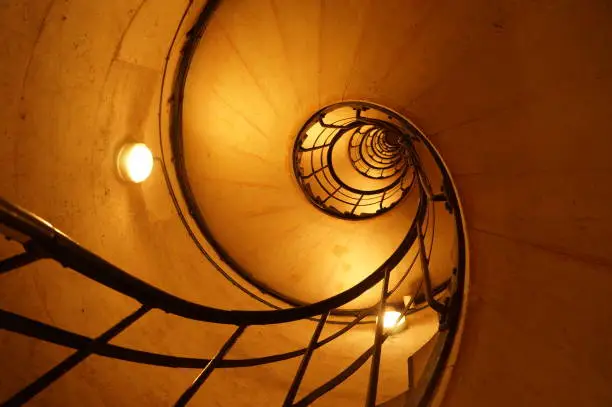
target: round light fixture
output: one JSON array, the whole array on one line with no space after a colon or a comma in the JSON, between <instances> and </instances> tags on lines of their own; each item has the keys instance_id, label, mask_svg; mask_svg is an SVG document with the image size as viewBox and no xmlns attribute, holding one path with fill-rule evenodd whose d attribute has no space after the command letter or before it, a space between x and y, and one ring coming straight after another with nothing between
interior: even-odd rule
<instances>
[{"instance_id":1,"label":"round light fixture","mask_svg":"<svg viewBox=\"0 0 612 407\"><path fill-rule=\"evenodd\" d=\"M123 146L119 153L117 161L118 170L121 177L125 180L137 183L143 182L145 180L150 176L153 168L153 156L149 148L144 143L130 143Z\"/></svg>"},{"instance_id":2,"label":"round light fixture","mask_svg":"<svg viewBox=\"0 0 612 407\"><path fill-rule=\"evenodd\" d=\"M402 326L405 322L405 317L400 318L401 312L394 310L388 310L384 312L383 321L383 328L386 330L396 329Z\"/></svg>"}]
</instances>

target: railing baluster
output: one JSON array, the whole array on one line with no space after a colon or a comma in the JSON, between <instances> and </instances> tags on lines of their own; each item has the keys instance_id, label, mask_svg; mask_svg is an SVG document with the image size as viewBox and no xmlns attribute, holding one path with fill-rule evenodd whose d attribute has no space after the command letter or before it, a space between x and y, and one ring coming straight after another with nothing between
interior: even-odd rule
<instances>
[{"instance_id":1,"label":"railing baluster","mask_svg":"<svg viewBox=\"0 0 612 407\"><path fill-rule=\"evenodd\" d=\"M139 319L151 309L145 306L141 306L140 308L125 318L88 344L88 345L77 351L48 371L36 380L20 391L13 396L2 405L5 407L11 407L23 405L57 380L94 352L96 345L108 342Z\"/></svg>"},{"instance_id":2,"label":"railing baluster","mask_svg":"<svg viewBox=\"0 0 612 407\"><path fill-rule=\"evenodd\" d=\"M375 345L373 345L362 354L344 370L334 377L308 394L296 403L295 402L294 407L306 407L311 405L316 400L335 388L347 379L359 369L370 357L374 351ZM408 304L404 308L400 316L398 316L397 322L399 322L410 310L416 298L413 296ZM388 339L388 335L382 335L381 343ZM417 293L421 290L420 284L417 289Z\"/></svg>"},{"instance_id":3,"label":"railing baluster","mask_svg":"<svg viewBox=\"0 0 612 407\"><path fill-rule=\"evenodd\" d=\"M0 274L6 273L13 270L22 267L37 261L43 257L40 254L32 251L26 251L24 252L3 260L0 260Z\"/></svg>"},{"instance_id":4,"label":"railing baluster","mask_svg":"<svg viewBox=\"0 0 612 407\"><path fill-rule=\"evenodd\" d=\"M374 346L370 371L370 374L367 393L365 407L374 407L376 401L380 364L382 344L384 340L383 333L384 314L390 275L390 270L387 268L382 284L381 300L379 306L374 342Z\"/></svg>"},{"instance_id":5,"label":"railing baluster","mask_svg":"<svg viewBox=\"0 0 612 407\"><path fill-rule=\"evenodd\" d=\"M228 340L224 344L217 354L210 361L204 368L185 392L181 396L174 406L186 406L187 404L214 370L244 331L247 326L239 326Z\"/></svg>"},{"instance_id":6,"label":"railing baluster","mask_svg":"<svg viewBox=\"0 0 612 407\"><path fill-rule=\"evenodd\" d=\"M408 386L408 390L412 390L414 386L414 362L413 355L412 355L408 357L407 362L407 366Z\"/></svg>"},{"instance_id":7,"label":"railing baluster","mask_svg":"<svg viewBox=\"0 0 612 407\"><path fill-rule=\"evenodd\" d=\"M363 353L345 369L328 381L314 390L294 404L295 407L303 407L310 406L316 400L335 388L342 383L358 370L370 357L373 351L374 346L372 346Z\"/></svg>"},{"instance_id":8,"label":"railing baluster","mask_svg":"<svg viewBox=\"0 0 612 407\"><path fill-rule=\"evenodd\" d=\"M299 366L282 407L287 407L292 406L309 363L309 362L314 351L325 323L328 317L329 313L323 314L316 327L311 338L305 353L301 361Z\"/></svg>"},{"instance_id":9,"label":"railing baluster","mask_svg":"<svg viewBox=\"0 0 612 407\"><path fill-rule=\"evenodd\" d=\"M423 278L425 285L425 296L429 306L433 309L440 314L444 314L446 311L446 307L442 304L433 298L431 281L429 271L429 262L427 258L426 250L424 241L424 237L422 233L422 228L420 222L417 221L417 230L419 245L419 255L423 274Z\"/></svg>"}]
</instances>

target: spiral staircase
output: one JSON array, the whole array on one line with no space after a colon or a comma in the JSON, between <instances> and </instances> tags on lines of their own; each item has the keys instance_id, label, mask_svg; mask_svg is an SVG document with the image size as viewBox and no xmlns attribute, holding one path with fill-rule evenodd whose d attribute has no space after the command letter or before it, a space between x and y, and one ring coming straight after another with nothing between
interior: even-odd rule
<instances>
[{"instance_id":1,"label":"spiral staircase","mask_svg":"<svg viewBox=\"0 0 612 407\"><path fill-rule=\"evenodd\" d=\"M187 1L139 0L104 3L46 0L35 2L11 1L0 7L4 48L2 56L3 132L0 165L0 265L0 402L4 405L70 405L369 406L610 405L609 328L612 283L607 243L612 225L607 205L610 90L610 7L604 2L471 2L434 4L415 1ZM154 151L155 165L150 179L139 185L126 183L115 174L115 159L123 143L143 141ZM395 328L384 328L385 311L396 309Z\"/></svg>"},{"instance_id":2,"label":"spiral staircase","mask_svg":"<svg viewBox=\"0 0 612 407\"><path fill-rule=\"evenodd\" d=\"M310 200L322 211L344 220L368 218L384 214L412 194L418 195L406 235L388 258L372 273L349 289L316 303L286 308L275 306L224 273L242 291L273 309L268 311L244 311L213 308L190 302L143 282L88 251L42 219L5 201L0 201L0 219L5 237L20 243L24 251L0 262L0 272L7 273L44 259L50 259L141 304L137 309L97 337L91 338L68 331L7 311L1 311L2 328L12 332L75 349L75 352L5 401L6 406L21 405L31 400L92 354L138 363L169 367L202 368L196 378L176 401L175 405L187 405L217 368L235 369L275 363L294 358L302 358L282 404L286 406L308 406L341 384L371 359L365 405L376 405L383 342L400 332L406 318L430 308L438 314L439 327L434 339L429 362L420 376L419 386L399 395L402 405L428 405L456 335L464 281L465 254L459 205L448 174L429 142L407 121L389 110L362 101L337 104L317 112L297 137L294 151L296 179ZM112 345L108 343L152 310L159 310L175 316L201 322L236 326L235 330L211 359L179 357ZM360 325L373 324L373 344L337 375L296 400L303 379L315 351ZM315 327L306 348L260 357L226 359L227 354L248 328L273 324L285 324L305 320L313 321ZM455 223L458 259L454 259L454 268L443 285L433 289L430 270L436 231L436 209L449 212ZM419 271L417 290L400 306L392 326L384 327L385 312L406 278ZM438 167L439 193L434 193L434 185L426 172L415 144L422 144ZM378 301L368 306L351 310L342 309L346 304L354 303L380 284ZM361 179L362 187L350 186L340 178L342 163L352 169L352 183ZM327 321L340 326L333 334L320 338ZM415 383L414 362L409 356L407 373L411 382ZM277 297L282 294L261 288L263 293ZM189 200L194 197L184 182L183 187ZM196 214L195 201L191 201L191 214ZM443 252L437 257L450 257L450 251ZM408 318L414 324L424 323ZM202 216L193 216L202 223ZM370 181L385 181L382 185ZM333 122L325 123L332 116Z\"/></svg>"}]
</instances>

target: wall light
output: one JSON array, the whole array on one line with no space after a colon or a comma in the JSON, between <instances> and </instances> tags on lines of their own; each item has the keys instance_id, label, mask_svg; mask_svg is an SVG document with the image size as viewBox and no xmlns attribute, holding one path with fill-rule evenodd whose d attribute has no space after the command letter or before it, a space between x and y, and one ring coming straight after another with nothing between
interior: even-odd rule
<instances>
[{"instance_id":1,"label":"wall light","mask_svg":"<svg viewBox=\"0 0 612 407\"><path fill-rule=\"evenodd\" d=\"M405 323L405 317L403 317L398 321L399 316L400 318L401 312L394 310L388 310L384 312L383 321L383 329L388 330L399 328Z\"/></svg>"},{"instance_id":2,"label":"wall light","mask_svg":"<svg viewBox=\"0 0 612 407\"><path fill-rule=\"evenodd\" d=\"M125 180L137 183L143 182L145 180L150 176L153 166L153 156L149 148L144 143L130 143L123 146L118 154L117 163L119 174Z\"/></svg>"}]
</instances>

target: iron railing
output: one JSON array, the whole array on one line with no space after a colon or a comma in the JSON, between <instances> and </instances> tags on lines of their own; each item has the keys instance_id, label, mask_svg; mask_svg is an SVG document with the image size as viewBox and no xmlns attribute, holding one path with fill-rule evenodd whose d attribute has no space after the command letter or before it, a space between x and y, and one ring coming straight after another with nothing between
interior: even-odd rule
<instances>
[{"instance_id":1,"label":"iron railing","mask_svg":"<svg viewBox=\"0 0 612 407\"><path fill-rule=\"evenodd\" d=\"M294 146L294 172L299 183L314 204L331 215L347 219L361 219L381 214L391 209L415 189L416 172L413 167L416 155L407 148L405 141L413 138L417 141L423 136L409 121L391 110L375 104L363 102L344 102L329 106L315 113L299 133ZM161 155L161 165L168 190L181 221L195 245L220 274L241 291L269 308L302 307L305 303L278 290L257 278L255 273L242 266L214 236L194 194L185 160L183 133L183 103L186 85L193 57L210 21L218 7L222 4L222 0L208 0L202 10L197 11L197 17L191 27L181 29L192 4L186 9L166 57L159 102L159 120ZM335 134L334 139L344 139L344 135L350 135L350 143L346 152L354 168L372 181L385 184L378 190L370 188L354 188L340 180L339 189L317 198L307 190L319 182L306 183L300 175L299 157L304 157L301 144L307 132L312 125L320 122ZM425 218L423 232L430 241L429 252L433 244L435 217L432 211L426 211L421 201L416 218L420 218L421 212ZM342 308L330 310L332 316L347 317L351 318L363 310ZM390 291L395 292L405 280L417 257L416 255ZM344 190L348 196L359 196L347 203L334 206L335 196L342 197ZM367 318L358 324L370 324L374 322L372 318ZM396 164L393 169L387 167L389 159ZM312 156L324 156L321 151L313 152ZM383 161L378 168L374 163L373 159ZM338 122L338 114L344 115L343 122ZM174 54L175 63L168 64ZM355 127L358 131L348 131L350 127ZM327 322L333 324L338 323L332 319ZM403 256L395 252L393 256ZM437 200L443 196L438 193Z\"/></svg>"},{"instance_id":2,"label":"iron railing","mask_svg":"<svg viewBox=\"0 0 612 407\"><path fill-rule=\"evenodd\" d=\"M74 353L3 402L5 406L22 406L92 354L124 361L165 367L199 369L192 384L176 397L176 406L186 405L215 369L251 367L301 357L301 361L288 390L283 406L308 406L343 382L371 359L371 365L365 405L370 407L376 404L382 346L392 332L383 330L383 313L390 297L415 267L420 268L423 275L419 287L397 320L430 306L440 315L440 328L429 364L416 387L411 388L405 403L410 406L425 406L431 398L456 334L461 308L465 261L465 242L458 201L449 175L441 159L429 141L409 122L389 109L363 102L348 102L326 108L314 115L298 137L294 151L296 176L312 201L326 212L348 218L370 217L391 209L410 193L418 194L418 208L404 238L392 255L366 278L348 290L313 304L297 304L286 301L292 307L282 308L269 304L271 309L263 311L238 311L215 308L185 300L137 278L84 248L42 219L22 208L0 199L0 234L23 245L23 252L0 261L0 277L42 259L51 259L98 283L137 301L140 306L99 336L93 338L63 329L5 310L0 310L0 328L12 332L74 349ZM154 308L178 317L208 323L235 325L235 330L212 359L183 357L144 351L108 343ZM314 352L362 323L376 324L373 344L337 375L296 401L297 394ZM316 324L307 347L273 355L240 359L227 359L226 354L249 327L290 322L310 319ZM433 253L436 210L442 205L453 217L456 228L458 256L450 283L437 287L432 286L429 269L432 256L447 253ZM219 1L209 1L188 34L174 82L172 135L180 135L182 92L193 52ZM378 188L356 188L338 176L324 171L324 158L340 140L345 140L351 167ZM380 299L374 306L361 310L346 310L344 306L378 284L382 285ZM435 192L417 151L418 144L433 158L441 177L440 192ZM180 138L172 145L177 172L182 172ZM330 323L343 323L341 330L321 339L323 327ZM398 267L413 247L417 252L406 269L398 271ZM397 271L402 273L397 282L390 288L390 276ZM351 321L332 321L334 315L350 316ZM332 180L332 189L326 186L315 192L315 185L321 186ZM189 197L189 188L182 185L182 193ZM315 141L309 146L306 139L314 134ZM338 112L348 112L344 118L337 118ZM311 130L317 126L323 129L317 134ZM197 212L190 209L191 215L197 218Z\"/></svg>"},{"instance_id":3,"label":"iron railing","mask_svg":"<svg viewBox=\"0 0 612 407\"><path fill-rule=\"evenodd\" d=\"M236 368L277 362L301 356L302 360L287 395L284 406L306 406L340 384L361 367L367 360L372 359L366 406L374 406L376 399L381 348L389 333L382 329L382 316L390 291L388 287L390 273L413 245L419 246L426 301L440 314L442 331L455 332L462 290L463 247L459 249L460 257L455 274L453 286L458 287L444 304L434 298L429 280L428 263L431 252L425 253L424 236L422 228L428 213L435 210L436 201L428 197L425 186L419 182L422 207L406 236L393 255L363 281L350 289L317 303L295 308L264 311L236 311L214 308L184 300L146 283L120 269L84 248L40 218L4 200L0 200L0 229L3 235L22 244L24 252L0 261L1 273L7 273L41 259L52 259L90 279L132 298L142 304L139 308L98 337L92 338L68 331L0 309L0 328L75 349L74 353L4 402L6 406L23 405L92 354L134 362L161 366L195 368L201 369L194 382L178 399L176 405L185 405L214 370L220 368ZM327 338L320 339L321 331L330 312L353 300L380 282L382 286L381 299L377 306L376 333L373 345L338 375L297 401L295 397L313 352L346 332L372 313L372 309L365 310L354 316L353 320L340 330ZM179 357L142 351L109 344L110 340L123 331L152 309L158 309L179 317L205 322L234 325L238 328L212 359ZM278 324L315 317L319 319L307 348L265 357L242 359L226 359L225 355L245 330L254 325ZM462 243L461 223L458 214L455 195L447 199L454 211ZM399 318L422 309L413 307L418 298L414 296ZM433 366L443 365L443 358L438 357ZM453 341L447 340L442 343L447 347ZM425 179L425 175L421 174L417 179ZM433 378L427 384L435 382Z\"/></svg>"},{"instance_id":4,"label":"iron railing","mask_svg":"<svg viewBox=\"0 0 612 407\"><path fill-rule=\"evenodd\" d=\"M404 139L417 131L410 123L389 109L366 102L342 102L327 107L314 114L302 128L296 139L293 151L294 172L300 186L310 201L317 207L328 214L345 219L365 219L384 213L396 206L409 193L414 184L415 174L410 157L410 150Z\"/></svg>"}]
</instances>

